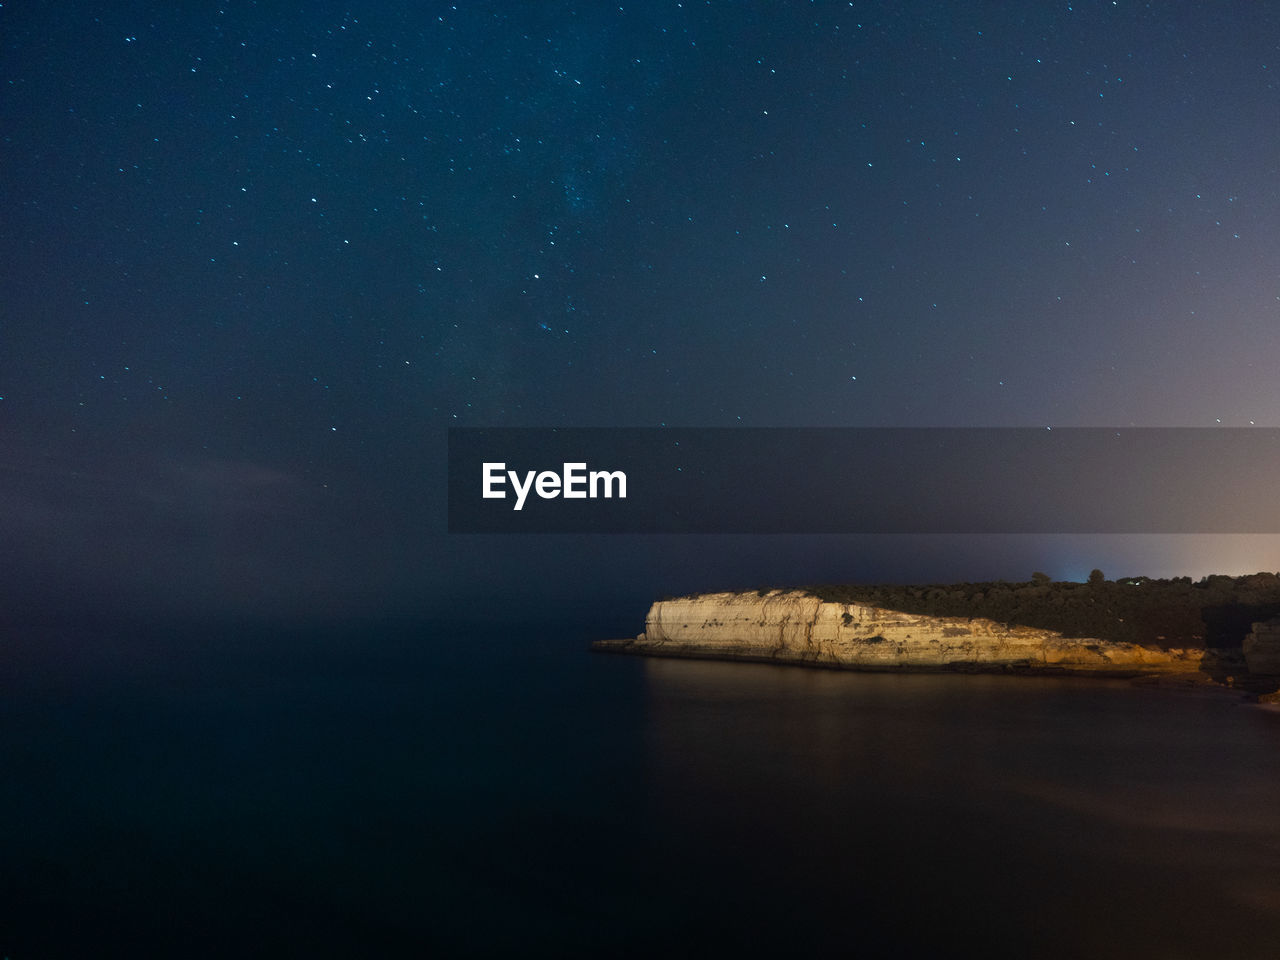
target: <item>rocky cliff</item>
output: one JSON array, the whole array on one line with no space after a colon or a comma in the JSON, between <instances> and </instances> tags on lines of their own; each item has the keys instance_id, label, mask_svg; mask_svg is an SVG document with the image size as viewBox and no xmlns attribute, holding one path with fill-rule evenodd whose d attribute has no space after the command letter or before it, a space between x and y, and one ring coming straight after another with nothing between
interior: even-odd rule
<instances>
[{"instance_id":1,"label":"rocky cliff","mask_svg":"<svg viewBox=\"0 0 1280 960\"><path fill-rule=\"evenodd\" d=\"M1267 676L1280 676L1280 617L1266 621L1253 623L1251 632L1244 638L1243 653L1250 671L1255 674Z\"/></svg>"},{"instance_id":2,"label":"rocky cliff","mask_svg":"<svg viewBox=\"0 0 1280 960\"><path fill-rule=\"evenodd\" d=\"M758 660L865 669L1004 670L1095 673L1122 675L1193 672L1209 667L1244 667L1229 654L1199 649L1161 649L1128 643L1066 637L1059 633L976 618L931 617L856 603L829 602L799 591L774 591L766 593L713 593L655 602L648 613L644 632L634 639L597 642L595 649L648 655Z\"/></svg>"}]
</instances>

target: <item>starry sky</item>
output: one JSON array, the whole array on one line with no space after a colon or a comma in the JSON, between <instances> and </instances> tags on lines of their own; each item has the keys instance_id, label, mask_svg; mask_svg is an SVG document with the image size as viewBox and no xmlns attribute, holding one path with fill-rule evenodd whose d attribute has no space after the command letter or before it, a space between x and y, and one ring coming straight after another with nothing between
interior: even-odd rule
<instances>
[{"instance_id":1,"label":"starry sky","mask_svg":"<svg viewBox=\"0 0 1280 960\"><path fill-rule=\"evenodd\" d=\"M1078 580L1099 564L1110 574L1199 574L1280 568L1276 538L614 537L448 536L443 485L449 426L1278 426L1280 336L1280 14L1259 2L945 2L335 3L68 3L0 5L0 210L0 515L6 607L194 615L494 615L493 596L530 602L545 616L611 610L633 625L654 593L818 580L1026 579L1034 568Z\"/></svg>"}]
</instances>

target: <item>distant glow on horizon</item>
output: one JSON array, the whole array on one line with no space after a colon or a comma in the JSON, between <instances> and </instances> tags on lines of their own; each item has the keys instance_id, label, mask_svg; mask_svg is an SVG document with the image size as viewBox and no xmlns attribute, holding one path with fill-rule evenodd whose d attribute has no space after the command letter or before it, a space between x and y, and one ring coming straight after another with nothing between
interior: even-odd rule
<instances>
[{"instance_id":1,"label":"distant glow on horizon","mask_svg":"<svg viewBox=\"0 0 1280 960\"><path fill-rule=\"evenodd\" d=\"M1110 535L1062 535L1044 538L1017 536L984 539L982 550L987 553L983 567L1009 567L1039 554L1044 558L1037 568L1055 580L1085 582L1093 569L1101 569L1109 580L1131 576L1145 576L1164 579L1187 576L1195 580L1217 574L1237 576L1263 572L1280 572L1280 534L1114 534ZM997 579L1028 579L1032 571L1019 568ZM1000 539L1011 541L1001 550ZM974 576L966 579L981 580L987 576Z\"/></svg>"}]
</instances>

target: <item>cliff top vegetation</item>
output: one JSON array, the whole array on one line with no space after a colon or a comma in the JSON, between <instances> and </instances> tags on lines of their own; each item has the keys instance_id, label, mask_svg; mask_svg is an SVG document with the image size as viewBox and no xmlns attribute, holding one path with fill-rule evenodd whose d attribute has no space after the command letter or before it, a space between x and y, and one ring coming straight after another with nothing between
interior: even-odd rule
<instances>
[{"instance_id":1,"label":"cliff top vegetation","mask_svg":"<svg viewBox=\"0 0 1280 960\"><path fill-rule=\"evenodd\" d=\"M811 585L798 588L825 601L866 604L929 616L983 618L1062 632L1066 636L1130 642L1166 648L1185 647L1239 648L1254 622L1280 615L1280 574L1263 572L1244 576L1213 575L1194 581L1189 577L1164 579L1136 576L1108 580L1095 569L1088 582L1054 581L1040 572L1024 583L1003 581L922 585Z\"/></svg>"}]
</instances>

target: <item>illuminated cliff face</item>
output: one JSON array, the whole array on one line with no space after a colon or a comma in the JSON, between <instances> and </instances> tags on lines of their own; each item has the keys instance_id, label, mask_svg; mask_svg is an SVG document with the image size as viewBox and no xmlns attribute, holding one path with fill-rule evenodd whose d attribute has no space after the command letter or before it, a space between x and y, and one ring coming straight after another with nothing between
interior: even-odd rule
<instances>
[{"instance_id":1,"label":"illuminated cliff face","mask_svg":"<svg viewBox=\"0 0 1280 960\"><path fill-rule=\"evenodd\" d=\"M825 602L804 593L775 591L768 593L716 593L656 602L649 611L644 633L623 647L630 652L664 655L761 659L877 669L908 668L1016 668L1128 673L1195 671L1206 654L1201 650L1162 650L1126 643L1065 637L1058 632L1004 624L984 619L930 617L854 603Z\"/></svg>"}]
</instances>

